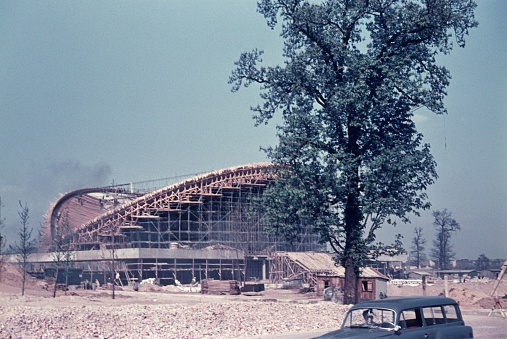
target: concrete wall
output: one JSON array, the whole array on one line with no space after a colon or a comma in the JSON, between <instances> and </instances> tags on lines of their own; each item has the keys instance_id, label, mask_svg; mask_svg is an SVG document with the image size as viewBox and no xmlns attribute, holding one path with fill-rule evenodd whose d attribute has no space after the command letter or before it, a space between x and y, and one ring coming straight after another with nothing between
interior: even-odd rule
<instances>
[{"instance_id":1,"label":"concrete wall","mask_svg":"<svg viewBox=\"0 0 507 339\"><path fill-rule=\"evenodd\" d=\"M121 260L130 259L158 259L162 260L167 259L211 259L234 260L243 260L245 256L243 251L235 250L215 249L205 250L183 249L159 249L138 248L134 249L115 249L115 259ZM72 261L98 261L111 259L111 250L107 249L100 250L78 251L72 253ZM55 259L54 253L34 253L29 256L29 263L53 263ZM17 255L6 255L6 261L13 264L18 264Z\"/></svg>"}]
</instances>

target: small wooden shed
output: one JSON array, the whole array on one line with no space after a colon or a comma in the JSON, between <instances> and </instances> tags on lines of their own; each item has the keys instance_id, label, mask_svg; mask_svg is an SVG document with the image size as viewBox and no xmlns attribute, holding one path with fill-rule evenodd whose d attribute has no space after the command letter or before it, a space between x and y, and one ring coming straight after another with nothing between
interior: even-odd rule
<instances>
[{"instance_id":1,"label":"small wooden shed","mask_svg":"<svg viewBox=\"0 0 507 339\"><path fill-rule=\"evenodd\" d=\"M276 283L285 279L302 279L303 282L314 288L318 296L324 296L324 291L328 288L332 288L337 291L341 289L344 285L345 270L342 266L336 265L330 253L320 252L276 252L270 263L270 279L272 283ZM387 286L388 278L374 269L369 267L364 267L361 271L360 277L358 283L358 296L359 300L366 300L381 299L387 295Z\"/></svg>"}]
</instances>

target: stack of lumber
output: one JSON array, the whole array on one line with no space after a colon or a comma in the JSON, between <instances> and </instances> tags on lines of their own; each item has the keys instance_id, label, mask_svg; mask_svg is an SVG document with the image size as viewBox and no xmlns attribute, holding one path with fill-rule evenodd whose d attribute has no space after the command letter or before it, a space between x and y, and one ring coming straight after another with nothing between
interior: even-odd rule
<instances>
[{"instance_id":1,"label":"stack of lumber","mask_svg":"<svg viewBox=\"0 0 507 339\"><path fill-rule=\"evenodd\" d=\"M206 279L201 281L201 294L212 294L221 295L230 294L234 295L235 294L239 294L240 289L239 288L239 282L234 280L220 280Z\"/></svg>"}]
</instances>

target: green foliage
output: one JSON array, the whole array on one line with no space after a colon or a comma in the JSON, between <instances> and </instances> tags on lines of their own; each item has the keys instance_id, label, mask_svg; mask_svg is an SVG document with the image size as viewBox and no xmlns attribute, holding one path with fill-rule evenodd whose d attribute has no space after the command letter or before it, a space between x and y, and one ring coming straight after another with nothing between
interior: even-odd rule
<instances>
[{"instance_id":1,"label":"green foliage","mask_svg":"<svg viewBox=\"0 0 507 339\"><path fill-rule=\"evenodd\" d=\"M489 258L484 254L481 254L476 261L476 269L479 271L486 270L491 268L491 262Z\"/></svg>"},{"instance_id":2,"label":"green foliage","mask_svg":"<svg viewBox=\"0 0 507 339\"><path fill-rule=\"evenodd\" d=\"M18 261L24 268L28 260L29 255L33 253L36 249L36 243L35 239L32 239L32 235L33 229L29 227L29 209L26 204L23 206L20 200L19 204L21 209L18 213L21 222L21 226L18 233L18 241L15 242L14 246L10 246L11 249L17 256Z\"/></svg>"},{"instance_id":3,"label":"green foliage","mask_svg":"<svg viewBox=\"0 0 507 339\"><path fill-rule=\"evenodd\" d=\"M273 162L279 164L277 175L279 179L265 194L266 209L275 229L294 240L302 227L310 227L334 248L347 271L353 266L356 273L373 248L384 247L375 243L375 233L382 225L398 219L408 223L408 215L430 207L424 190L437 178L435 161L412 120L414 110L423 106L438 114L446 113L443 101L450 78L449 70L435 63L437 53L448 53L452 47L452 32L459 46L464 46L464 38L469 29L477 25L473 12L476 5L472 0L390 0L362 1L330 0L317 3L300 0L264 0L259 2L258 9L272 29L281 21L281 35L284 40L284 64L270 67L260 66L263 52L257 49L242 54L230 78L233 91L253 83L260 84L262 104L252 108L256 124L268 123L275 114L280 113L282 117L278 130L279 145L265 150Z\"/></svg>"},{"instance_id":4,"label":"green foliage","mask_svg":"<svg viewBox=\"0 0 507 339\"><path fill-rule=\"evenodd\" d=\"M436 230L436 234L431 252L431 257L437 262L438 268L443 270L450 268L450 261L455 258L455 253L451 241L452 234L462 229L457 221L452 217L452 213L446 209L442 211L434 211L433 214L434 220L433 224Z\"/></svg>"},{"instance_id":5,"label":"green foliage","mask_svg":"<svg viewBox=\"0 0 507 339\"><path fill-rule=\"evenodd\" d=\"M422 227L416 227L414 230L414 236L412 239L412 244L410 254L411 263L420 269L421 261L426 259L425 248L426 240L422 234Z\"/></svg>"},{"instance_id":6,"label":"green foliage","mask_svg":"<svg viewBox=\"0 0 507 339\"><path fill-rule=\"evenodd\" d=\"M10 246L12 252L16 254L18 263L23 269L22 280L22 295L24 295L25 286L26 278L26 269L29 259L30 255L35 252L36 248L35 246L36 242L35 239L32 239L32 235L33 229L29 227L29 209L26 202L24 206L22 204L20 200L19 203L21 209L18 213L21 221L21 227L18 233L19 239L19 243L15 242L14 246Z\"/></svg>"}]
</instances>

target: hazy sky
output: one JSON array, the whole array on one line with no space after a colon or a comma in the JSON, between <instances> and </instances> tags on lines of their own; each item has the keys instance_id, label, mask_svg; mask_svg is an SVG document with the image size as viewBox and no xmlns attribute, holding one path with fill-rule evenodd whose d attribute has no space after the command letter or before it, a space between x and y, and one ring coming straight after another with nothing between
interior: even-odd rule
<instances>
[{"instance_id":1,"label":"hazy sky","mask_svg":"<svg viewBox=\"0 0 507 339\"><path fill-rule=\"evenodd\" d=\"M140 181L213 170L267 160L259 148L277 143L274 124L255 128L249 107L260 103L255 87L231 94L228 78L240 53L256 47L265 50L264 62L268 65L281 63L281 41L276 31L271 31L260 14L256 13L256 2L244 0L193 1L24 1L0 1L0 195L2 202L1 216L6 225L1 232L14 242L20 223L18 201L26 202L30 210L30 226L38 228L49 205L62 194L79 188ZM434 210L447 208L463 229L452 238L458 257L474 259L483 253L492 258L507 258L507 20L507 0L479 0L476 14L480 24L468 37L465 49L455 47L451 55L439 58L451 71L453 77L446 101L449 114L443 118L422 110L417 111L417 126L431 145L438 164L439 179L428 191ZM405 235L404 244L408 250L415 226L423 226L428 251L435 234L430 210L409 224L385 229L381 239L390 243L389 234L400 232Z\"/></svg>"}]
</instances>

